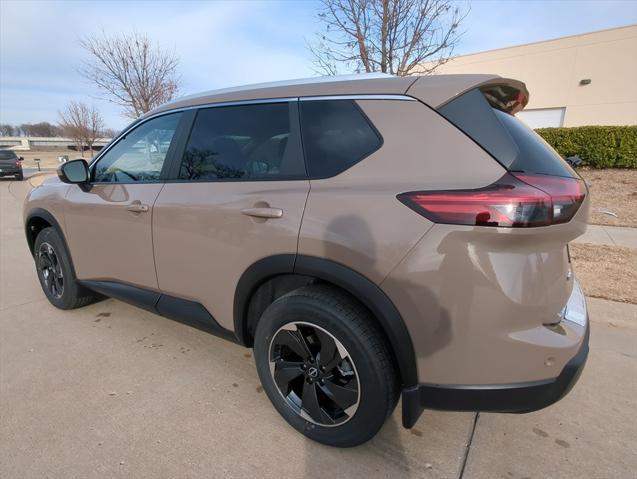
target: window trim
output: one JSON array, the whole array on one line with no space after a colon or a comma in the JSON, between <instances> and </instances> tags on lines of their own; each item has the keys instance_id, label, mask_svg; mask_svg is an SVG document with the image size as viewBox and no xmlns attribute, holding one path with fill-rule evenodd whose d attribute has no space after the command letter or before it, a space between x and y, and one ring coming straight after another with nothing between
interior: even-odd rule
<instances>
[{"instance_id":1,"label":"window trim","mask_svg":"<svg viewBox=\"0 0 637 479\"><path fill-rule=\"evenodd\" d=\"M339 95L307 96L299 97L299 101L323 101L346 100L383 100L406 101L419 101L415 98L407 95L387 94L386 95L380 94L360 94L358 95Z\"/></svg>"},{"instance_id":2,"label":"window trim","mask_svg":"<svg viewBox=\"0 0 637 479\"><path fill-rule=\"evenodd\" d=\"M288 98L265 99L259 100L248 100L228 102L221 102L197 105L172 109L160 112L145 118L141 118L136 120L127 126L124 130L99 152L99 153L89 164L89 169L91 172L95 165L107 152L124 138L134 129L151 120L159 117L176 113L205 108L253 104L268 103L277 103L289 101L298 101L299 97L290 97ZM175 134L177 134L178 126Z\"/></svg>"},{"instance_id":3,"label":"window trim","mask_svg":"<svg viewBox=\"0 0 637 479\"><path fill-rule=\"evenodd\" d=\"M419 101L415 98L405 94L353 94L349 95L332 95L326 96L318 95L314 96L310 95L291 97L283 97L245 100L205 103L184 107L180 107L159 112L148 117L135 120L119 133L110 143L100 150L98 154L88 165L90 175L92 176L95 165L106 153L134 129L155 118L176 113L202 109L229 106L248 105L286 102L295 103L307 101L353 100L359 109L361 109L356 100L382 100L405 101ZM194 182L191 180L162 179L160 175L160 179L152 182L132 182L128 183L118 182L118 184L137 184L187 181ZM384 141L381 135L362 109L361 111L372 128L381 138L379 149L383 146ZM302 132L300 128L300 107L297 123L301 137L301 143L303 144ZM184 115L174 135L180 134L180 127L186 115ZM306 173L308 172L307 161L303 146L303 151ZM267 179L253 179L249 181L275 181L277 180ZM186 136L189 136L192 128L192 122L188 131ZM307 173L306 179L324 179L322 178L311 178ZM113 183L96 182L95 184L111 184ZM181 140L181 136L175 139L177 141ZM174 173L171 167L169 174ZM166 158L165 164L170 159ZM280 181L291 181L282 179ZM214 180L218 182L225 180Z\"/></svg>"}]
</instances>

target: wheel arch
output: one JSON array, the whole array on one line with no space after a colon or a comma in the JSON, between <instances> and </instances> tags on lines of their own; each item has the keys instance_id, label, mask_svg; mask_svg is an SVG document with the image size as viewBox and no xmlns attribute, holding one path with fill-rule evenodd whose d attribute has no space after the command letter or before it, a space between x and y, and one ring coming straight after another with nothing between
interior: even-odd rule
<instances>
[{"instance_id":1,"label":"wheel arch","mask_svg":"<svg viewBox=\"0 0 637 479\"><path fill-rule=\"evenodd\" d=\"M376 284L361 274L342 264L322 258L302 255L284 254L264 258L252 264L242 275L235 290L234 305L234 325L235 333L240 343L250 347L253 341L250 325L249 309L253 298L259 289L275 278L290 278L294 284L293 278L297 278L298 286L317 280L334 285L348 293L366 307L374 317L388 340L396 361L403 387L415 386L418 382L416 359L410 335L399 312L390 299Z\"/></svg>"},{"instance_id":2,"label":"wheel arch","mask_svg":"<svg viewBox=\"0 0 637 479\"><path fill-rule=\"evenodd\" d=\"M29 249L32 255L34 254L35 241L40 231L47 227L53 227L58 233L68 254L72 269L75 271L74 268L71 253L68 247L64 233L57 219L47 210L40 208L34 208L29 212L25 221L25 233Z\"/></svg>"}]
</instances>

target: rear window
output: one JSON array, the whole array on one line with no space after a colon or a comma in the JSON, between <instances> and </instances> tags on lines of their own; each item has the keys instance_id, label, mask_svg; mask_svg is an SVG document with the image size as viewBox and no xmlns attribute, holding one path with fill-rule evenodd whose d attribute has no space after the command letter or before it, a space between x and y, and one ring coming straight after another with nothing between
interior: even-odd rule
<instances>
[{"instance_id":1,"label":"rear window","mask_svg":"<svg viewBox=\"0 0 637 479\"><path fill-rule=\"evenodd\" d=\"M327 178L339 174L368 156L382 146L381 138L371 125L367 118L353 100L317 100L317 101L300 101L302 135L306 157L308 172L311 178Z\"/></svg>"},{"instance_id":2,"label":"rear window","mask_svg":"<svg viewBox=\"0 0 637 479\"><path fill-rule=\"evenodd\" d=\"M15 159L17 158L17 155L11 150L0 150L0 160Z\"/></svg>"},{"instance_id":3,"label":"rear window","mask_svg":"<svg viewBox=\"0 0 637 479\"><path fill-rule=\"evenodd\" d=\"M438 112L476 142L506 168L510 171L531 174L539 174L568 177L579 177L557 152L532 130L514 116L499 110L491 106L480 90L475 89L468 92L441 107Z\"/></svg>"}]
</instances>

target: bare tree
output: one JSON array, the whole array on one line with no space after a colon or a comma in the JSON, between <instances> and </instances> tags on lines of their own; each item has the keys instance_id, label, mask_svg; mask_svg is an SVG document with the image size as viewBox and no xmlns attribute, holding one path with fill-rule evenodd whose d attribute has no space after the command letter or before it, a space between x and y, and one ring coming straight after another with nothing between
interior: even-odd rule
<instances>
[{"instance_id":1,"label":"bare tree","mask_svg":"<svg viewBox=\"0 0 637 479\"><path fill-rule=\"evenodd\" d=\"M21 137L22 136L31 136L31 132L32 126L31 124L26 123L20 125L16 128L19 132Z\"/></svg>"},{"instance_id":2,"label":"bare tree","mask_svg":"<svg viewBox=\"0 0 637 479\"><path fill-rule=\"evenodd\" d=\"M71 101L67 106L65 110L59 113L60 119L60 126L65 135L74 140L77 149L83 155L85 144L91 152L91 157L93 154L93 146L96 140L102 136L102 131L104 127L104 123L98 110L93 106L89 106L84 103Z\"/></svg>"},{"instance_id":3,"label":"bare tree","mask_svg":"<svg viewBox=\"0 0 637 479\"><path fill-rule=\"evenodd\" d=\"M54 137L59 135L60 131L58 127L48 122L40 122L33 124L29 124L29 136L44 137Z\"/></svg>"},{"instance_id":4,"label":"bare tree","mask_svg":"<svg viewBox=\"0 0 637 479\"><path fill-rule=\"evenodd\" d=\"M85 140L88 147L91 152L92 157L94 153L93 147L96 140L103 136L104 122L101 115L97 109L93 106L90 106L88 113L88 122L86 126L85 133Z\"/></svg>"},{"instance_id":5,"label":"bare tree","mask_svg":"<svg viewBox=\"0 0 637 479\"><path fill-rule=\"evenodd\" d=\"M102 134L104 138L112 139L113 138L117 135L117 130L110 128L105 128L102 130Z\"/></svg>"},{"instance_id":6,"label":"bare tree","mask_svg":"<svg viewBox=\"0 0 637 479\"><path fill-rule=\"evenodd\" d=\"M178 60L174 52L163 51L158 45L153 45L147 36L137 33L109 36L104 31L99 35L84 38L79 43L92 56L80 71L85 77L96 84L106 95L106 99L124 107L125 116L136 118L163 103L172 99L178 90L180 79L177 72Z\"/></svg>"},{"instance_id":7,"label":"bare tree","mask_svg":"<svg viewBox=\"0 0 637 479\"><path fill-rule=\"evenodd\" d=\"M13 125L9 124L0 124L0 136L6 136L11 137L15 135L16 133L16 129Z\"/></svg>"},{"instance_id":8,"label":"bare tree","mask_svg":"<svg viewBox=\"0 0 637 479\"><path fill-rule=\"evenodd\" d=\"M326 29L318 35L315 42L307 45L313 55L316 72L331 75L339 73L343 68L349 72L383 72L401 76L430 73L449 59L459 38L459 24L466 17L467 11L462 11L454 0L321 0L322 6L317 16Z\"/></svg>"}]
</instances>

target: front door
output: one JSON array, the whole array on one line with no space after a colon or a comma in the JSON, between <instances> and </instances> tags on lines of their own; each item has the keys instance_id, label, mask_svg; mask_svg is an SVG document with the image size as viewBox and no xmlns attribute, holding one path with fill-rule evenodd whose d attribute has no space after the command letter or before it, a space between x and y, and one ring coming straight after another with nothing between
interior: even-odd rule
<instances>
[{"instance_id":1,"label":"front door","mask_svg":"<svg viewBox=\"0 0 637 479\"><path fill-rule=\"evenodd\" d=\"M176 165L172 180L168 179L155 204L153 220L153 237L160 292L201 303L221 326L233 330L233 306L235 289L241 276L247 268L261 258L279 254L296 254L299 230L309 189L300 142L297 102L287 102L229 106L202 109L198 111L181 162Z\"/></svg>"},{"instance_id":2,"label":"front door","mask_svg":"<svg viewBox=\"0 0 637 479\"><path fill-rule=\"evenodd\" d=\"M151 226L154 204L164 184L162 173L165 169L167 157L172 153L171 146L182 113L174 113L149 120L139 125L124 136L91 167L92 186L88 192L75 185L71 186L66 198L65 220L68 240L77 277L83 280L112 280L150 289L157 289L157 280L154 263Z\"/></svg>"}]
</instances>

